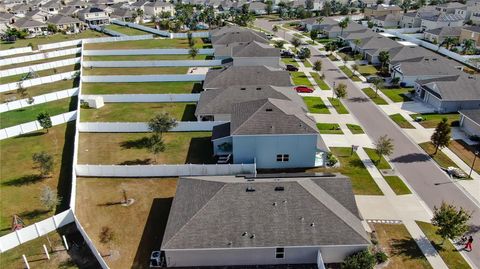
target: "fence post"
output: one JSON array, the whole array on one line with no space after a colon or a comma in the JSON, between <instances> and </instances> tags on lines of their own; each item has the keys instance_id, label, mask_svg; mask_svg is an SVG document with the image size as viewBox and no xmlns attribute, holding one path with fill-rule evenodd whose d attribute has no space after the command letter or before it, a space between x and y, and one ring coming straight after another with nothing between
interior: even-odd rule
<instances>
[{"instance_id":1,"label":"fence post","mask_svg":"<svg viewBox=\"0 0 480 269\"><path fill-rule=\"evenodd\" d=\"M27 259L25 255L26 254L22 254L22 257L24 262L27 269L30 269L30 267Z\"/></svg>"},{"instance_id":2,"label":"fence post","mask_svg":"<svg viewBox=\"0 0 480 269\"><path fill-rule=\"evenodd\" d=\"M50 260L50 257L47 249L45 244L43 244L43 248L48 260Z\"/></svg>"},{"instance_id":3,"label":"fence post","mask_svg":"<svg viewBox=\"0 0 480 269\"><path fill-rule=\"evenodd\" d=\"M66 250L69 250L69 248L65 235L62 236L63 240Z\"/></svg>"}]
</instances>

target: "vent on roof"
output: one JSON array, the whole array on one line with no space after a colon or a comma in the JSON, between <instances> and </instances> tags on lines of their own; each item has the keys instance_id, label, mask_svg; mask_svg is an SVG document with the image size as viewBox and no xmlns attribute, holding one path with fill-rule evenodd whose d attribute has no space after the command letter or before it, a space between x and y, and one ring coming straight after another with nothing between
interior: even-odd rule
<instances>
[{"instance_id":1,"label":"vent on roof","mask_svg":"<svg viewBox=\"0 0 480 269\"><path fill-rule=\"evenodd\" d=\"M267 108L266 111L269 112L273 111L273 109L269 108Z\"/></svg>"},{"instance_id":2,"label":"vent on roof","mask_svg":"<svg viewBox=\"0 0 480 269\"><path fill-rule=\"evenodd\" d=\"M433 58L432 61L437 61L437 59L435 58Z\"/></svg>"},{"instance_id":3,"label":"vent on roof","mask_svg":"<svg viewBox=\"0 0 480 269\"><path fill-rule=\"evenodd\" d=\"M274 206L277 206L277 203L275 202L274 201L272 205Z\"/></svg>"},{"instance_id":4,"label":"vent on roof","mask_svg":"<svg viewBox=\"0 0 480 269\"><path fill-rule=\"evenodd\" d=\"M261 90L262 88L261 87L257 87L256 90Z\"/></svg>"},{"instance_id":5,"label":"vent on roof","mask_svg":"<svg viewBox=\"0 0 480 269\"><path fill-rule=\"evenodd\" d=\"M243 236L247 236L249 234L247 232L243 232L242 235Z\"/></svg>"},{"instance_id":6,"label":"vent on roof","mask_svg":"<svg viewBox=\"0 0 480 269\"><path fill-rule=\"evenodd\" d=\"M246 188L246 192L254 192L255 191L254 187L250 186Z\"/></svg>"},{"instance_id":7,"label":"vent on roof","mask_svg":"<svg viewBox=\"0 0 480 269\"><path fill-rule=\"evenodd\" d=\"M255 233L251 234L250 238L253 239L255 238Z\"/></svg>"},{"instance_id":8,"label":"vent on roof","mask_svg":"<svg viewBox=\"0 0 480 269\"><path fill-rule=\"evenodd\" d=\"M277 186L273 189L276 191L284 191L284 187L282 186Z\"/></svg>"},{"instance_id":9,"label":"vent on roof","mask_svg":"<svg viewBox=\"0 0 480 269\"><path fill-rule=\"evenodd\" d=\"M246 90L246 88L240 88L240 90Z\"/></svg>"},{"instance_id":10,"label":"vent on roof","mask_svg":"<svg viewBox=\"0 0 480 269\"><path fill-rule=\"evenodd\" d=\"M315 223L313 222L309 225L312 227L316 226L315 225Z\"/></svg>"}]
</instances>

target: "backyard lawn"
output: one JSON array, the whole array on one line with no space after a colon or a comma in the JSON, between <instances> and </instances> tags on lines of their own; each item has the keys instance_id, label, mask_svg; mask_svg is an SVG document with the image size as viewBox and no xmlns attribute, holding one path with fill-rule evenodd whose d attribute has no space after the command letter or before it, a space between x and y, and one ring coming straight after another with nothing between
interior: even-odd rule
<instances>
[{"instance_id":1,"label":"backyard lawn","mask_svg":"<svg viewBox=\"0 0 480 269\"><path fill-rule=\"evenodd\" d=\"M151 119L154 115L162 113L167 113L178 121L196 121L196 118L194 114L196 107L196 103L106 103L105 106L98 109L92 108L81 109L81 122L146 122Z\"/></svg>"},{"instance_id":2,"label":"backyard lawn","mask_svg":"<svg viewBox=\"0 0 480 269\"><path fill-rule=\"evenodd\" d=\"M412 101L412 99L407 96L407 95L411 89L412 88L382 88L381 91L383 93L391 100L394 102L405 102Z\"/></svg>"},{"instance_id":3,"label":"backyard lawn","mask_svg":"<svg viewBox=\"0 0 480 269\"><path fill-rule=\"evenodd\" d=\"M294 85L299 86L305 86L313 88L313 86L307 77L304 72L290 72Z\"/></svg>"},{"instance_id":4,"label":"backyard lawn","mask_svg":"<svg viewBox=\"0 0 480 269\"><path fill-rule=\"evenodd\" d=\"M315 72L311 72L310 74L313 78L317 84L320 88L322 90L330 90L329 86L321 79L319 74Z\"/></svg>"},{"instance_id":5,"label":"backyard lawn","mask_svg":"<svg viewBox=\"0 0 480 269\"><path fill-rule=\"evenodd\" d=\"M293 58L283 58L281 59L283 63L291 65L298 67L299 67L299 65L297 61Z\"/></svg>"},{"instance_id":6,"label":"backyard lawn","mask_svg":"<svg viewBox=\"0 0 480 269\"><path fill-rule=\"evenodd\" d=\"M437 114L433 114L425 113L423 114L411 114L412 119L414 119L417 117L421 117L424 119L423 120L419 122L423 127L428 128L434 128L440 123L443 118L447 118L448 122L451 126L458 126L460 118L460 114L458 113Z\"/></svg>"},{"instance_id":7,"label":"backyard lawn","mask_svg":"<svg viewBox=\"0 0 480 269\"><path fill-rule=\"evenodd\" d=\"M342 72L346 74L345 75L353 81L361 81L361 79L357 76L353 74L353 72L346 66L344 65L339 67Z\"/></svg>"},{"instance_id":8,"label":"backyard lawn","mask_svg":"<svg viewBox=\"0 0 480 269\"><path fill-rule=\"evenodd\" d=\"M442 259L447 264L448 268L463 269L467 269L471 268L460 253L455 247L449 240L443 240L440 236L436 234L438 228L430 223L420 221L416 221L417 224L427 237L438 252Z\"/></svg>"},{"instance_id":9,"label":"backyard lawn","mask_svg":"<svg viewBox=\"0 0 480 269\"><path fill-rule=\"evenodd\" d=\"M0 70L5 70L15 68L40 64L45 63L67 59L75 58L76 57L80 57L80 54L74 55L76 54L71 54L69 55L68 55L57 57L43 59L34 61L30 61L22 62L14 64L0 66Z\"/></svg>"},{"instance_id":10,"label":"backyard lawn","mask_svg":"<svg viewBox=\"0 0 480 269\"><path fill-rule=\"evenodd\" d=\"M447 147L466 163L470 168L473 163L474 157L474 152L480 150L479 144L475 145L469 145L462 140L451 140L449 146ZM480 158L475 161L474 170L478 173L480 173ZM478 155L477 158L479 157Z\"/></svg>"},{"instance_id":11,"label":"backyard lawn","mask_svg":"<svg viewBox=\"0 0 480 269\"><path fill-rule=\"evenodd\" d=\"M373 229L375 230L379 246L385 251L389 258L387 266L382 268L393 269L413 268L416 269L428 269L432 268L413 238L411 236L405 226L401 224L373 224Z\"/></svg>"},{"instance_id":12,"label":"backyard lawn","mask_svg":"<svg viewBox=\"0 0 480 269\"><path fill-rule=\"evenodd\" d=\"M10 232L12 217L13 213L19 215L27 225L31 224L51 216L56 212L47 210L43 207L39 199L44 186L48 186L53 190L58 191L59 196L63 197L62 202L59 208L60 212L68 208L70 188L73 151L73 138L75 130L74 123L56 125L47 132L41 131L6 139L0 141L0 191L1 195L0 204L0 236ZM39 176L39 172L32 161L32 154L44 151L52 155L54 160L53 172L51 176L43 179Z\"/></svg>"},{"instance_id":13,"label":"backyard lawn","mask_svg":"<svg viewBox=\"0 0 480 269\"><path fill-rule=\"evenodd\" d=\"M77 97L75 96L73 97L59 100L40 104L24 108L8 111L9 112L0 113L0 129L1 129L36 120L38 114L44 112L48 112L50 116L58 115L66 112L75 110L77 103Z\"/></svg>"},{"instance_id":14,"label":"backyard lawn","mask_svg":"<svg viewBox=\"0 0 480 269\"><path fill-rule=\"evenodd\" d=\"M78 162L82 164L117 164L126 165L149 164L155 163L155 156L147 150L147 139L152 133L81 133L80 136ZM156 164L177 164L194 163L198 164L209 163L214 163L211 141L211 132L170 132L163 134L166 150L156 156Z\"/></svg>"},{"instance_id":15,"label":"backyard lawn","mask_svg":"<svg viewBox=\"0 0 480 269\"><path fill-rule=\"evenodd\" d=\"M64 90L76 87L78 87L78 79L74 80L63 80L51 83L44 84L30 87L26 88L28 95L29 93L32 97L52 92ZM23 98L15 91L9 91L1 93L1 103L5 102L8 100L18 100Z\"/></svg>"},{"instance_id":16,"label":"backyard lawn","mask_svg":"<svg viewBox=\"0 0 480 269\"><path fill-rule=\"evenodd\" d=\"M364 134L364 132L362 128L361 127L361 126L353 124L346 124L348 129L353 133L351 134Z\"/></svg>"},{"instance_id":17,"label":"backyard lawn","mask_svg":"<svg viewBox=\"0 0 480 269\"><path fill-rule=\"evenodd\" d=\"M202 84L199 82L144 82L136 83L82 83L82 94L165 94L170 93L174 94L185 93L199 93L202 89Z\"/></svg>"},{"instance_id":18,"label":"backyard lawn","mask_svg":"<svg viewBox=\"0 0 480 269\"><path fill-rule=\"evenodd\" d=\"M377 168L378 169L391 169L391 167L387 161L386 160L384 156L381 156L381 158L379 161L379 157L375 150L376 149L368 148L363 148L369 157Z\"/></svg>"},{"instance_id":19,"label":"backyard lawn","mask_svg":"<svg viewBox=\"0 0 480 269\"><path fill-rule=\"evenodd\" d=\"M403 182L401 178L397 176L384 176L384 178L388 184L392 189L395 193L396 195L400 195L411 194L411 192L404 182Z\"/></svg>"},{"instance_id":20,"label":"backyard lawn","mask_svg":"<svg viewBox=\"0 0 480 269\"><path fill-rule=\"evenodd\" d=\"M345 107L341 101L340 99L328 97L328 99L339 115L340 114L349 114L349 112Z\"/></svg>"},{"instance_id":21,"label":"backyard lawn","mask_svg":"<svg viewBox=\"0 0 480 269\"><path fill-rule=\"evenodd\" d=\"M150 255L152 251L160 248L172 201L175 194L177 179L173 178L77 178L77 203L76 214L89 236L101 254L116 253L112 255L103 257L110 268L148 268ZM99 236L102 227L108 227L114 234L113 240L101 244ZM125 207L118 204L123 198L123 190L128 197L136 200L132 205Z\"/></svg>"},{"instance_id":22,"label":"backyard lawn","mask_svg":"<svg viewBox=\"0 0 480 269\"><path fill-rule=\"evenodd\" d=\"M330 114L329 110L328 109L320 97L303 97L303 99L307 106L310 113L323 114Z\"/></svg>"},{"instance_id":23,"label":"backyard lawn","mask_svg":"<svg viewBox=\"0 0 480 269\"><path fill-rule=\"evenodd\" d=\"M152 49L175 48L189 48L188 39L173 39L157 38L155 39L142 40L130 41L108 42L102 43L91 43L84 45L84 49L89 50L100 50L123 49ZM195 42L195 47L197 48L212 47L208 44L205 44L201 38L194 38Z\"/></svg>"},{"instance_id":24,"label":"backyard lawn","mask_svg":"<svg viewBox=\"0 0 480 269\"><path fill-rule=\"evenodd\" d=\"M43 77L62 73L74 71L78 69L79 69L80 65L76 64L77 65L72 65L54 68L45 70L37 71L38 76ZM26 73L22 74L20 74L1 78L0 81L1 84L4 84L11 83L20 81L28 74Z\"/></svg>"},{"instance_id":25,"label":"backyard lawn","mask_svg":"<svg viewBox=\"0 0 480 269\"><path fill-rule=\"evenodd\" d=\"M376 67L372 65L358 65L358 71L361 75L365 76L369 76L377 74L378 71Z\"/></svg>"},{"instance_id":26,"label":"backyard lawn","mask_svg":"<svg viewBox=\"0 0 480 269\"><path fill-rule=\"evenodd\" d=\"M112 68L102 68L98 67L90 68L83 68L83 75L87 76L100 75L141 75L164 74L186 74L189 68L185 66L186 67L132 67L128 68L124 67Z\"/></svg>"},{"instance_id":27,"label":"backyard lawn","mask_svg":"<svg viewBox=\"0 0 480 269\"><path fill-rule=\"evenodd\" d=\"M133 28L112 24L110 24L105 27L105 28L111 30L130 36L143 35L148 35L152 33L150 33Z\"/></svg>"},{"instance_id":28,"label":"backyard lawn","mask_svg":"<svg viewBox=\"0 0 480 269\"><path fill-rule=\"evenodd\" d=\"M335 123L317 123L316 125L321 135L322 134L343 134L343 133L339 125Z\"/></svg>"},{"instance_id":29,"label":"backyard lawn","mask_svg":"<svg viewBox=\"0 0 480 269\"><path fill-rule=\"evenodd\" d=\"M375 104L380 105L384 105L388 104L384 99L377 94L375 92L372 88L363 88L362 90Z\"/></svg>"},{"instance_id":30,"label":"backyard lawn","mask_svg":"<svg viewBox=\"0 0 480 269\"><path fill-rule=\"evenodd\" d=\"M398 114L389 115L389 116L396 124L402 128L410 129L414 129L413 125L402 116L401 114L397 113Z\"/></svg>"},{"instance_id":31,"label":"backyard lawn","mask_svg":"<svg viewBox=\"0 0 480 269\"><path fill-rule=\"evenodd\" d=\"M435 150L435 146L430 142L425 142L418 145L432 158L432 159L436 161L439 166L443 168L453 167L457 167L457 165L446 155L439 149L435 155L434 154Z\"/></svg>"},{"instance_id":32,"label":"backyard lawn","mask_svg":"<svg viewBox=\"0 0 480 269\"><path fill-rule=\"evenodd\" d=\"M118 55L120 56L112 55L90 56L84 56L83 60L86 61L138 61L161 60L192 60L191 56L187 54L177 54L175 55ZM211 58L212 56L204 54L200 55L197 55L194 60L205 60Z\"/></svg>"},{"instance_id":33,"label":"backyard lawn","mask_svg":"<svg viewBox=\"0 0 480 269\"><path fill-rule=\"evenodd\" d=\"M69 35L59 34L45 36L41 36L29 39L18 39L16 42L12 43L2 41L0 44L0 50L4 50L13 48L26 47L30 45L28 44L33 44L33 49L36 50L38 45L50 43L62 42L64 41L80 39L87 38L101 37L105 37L107 35L91 30L85 30L80 33L76 34Z\"/></svg>"}]
</instances>

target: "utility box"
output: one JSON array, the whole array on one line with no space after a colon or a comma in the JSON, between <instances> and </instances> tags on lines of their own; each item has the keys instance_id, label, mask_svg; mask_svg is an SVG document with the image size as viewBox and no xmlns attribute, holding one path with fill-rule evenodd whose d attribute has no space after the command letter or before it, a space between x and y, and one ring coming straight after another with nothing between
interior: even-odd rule
<instances>
[{"instance_id":1,"label":"utility box","mask_svg":"<svg viewBox=\"0 0 480 269\"><path fill-rule=\"evenodd\" d=\"M102 96L89 96L89 97L84 99L84 102L88 103L88 105L90 108L94 108L96 109L100 108L104 106L104 101Z\"/></svg>"}]
</instances>

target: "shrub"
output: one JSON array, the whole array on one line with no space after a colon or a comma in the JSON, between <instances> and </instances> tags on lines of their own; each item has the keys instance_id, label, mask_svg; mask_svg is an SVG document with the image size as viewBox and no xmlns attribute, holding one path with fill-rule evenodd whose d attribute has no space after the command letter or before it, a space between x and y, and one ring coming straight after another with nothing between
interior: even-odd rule
<instances>
[{"instance_id":1,"label":"shrub","mask_svg":"<svg viewBox=\"0 0 480 269\"><path fill-rule=\"evenodd\" d=\"M338 161L334 155L330 152L328 152L327 155L327 165L330 166L334 166Z\"/></svg>"},{"instance_id":2,"label":"shrub","mask_svg":"<svg viewBox=\"0 0 480 269\"><path fill-rule=\"evenodd\" d=\"M375 257L378 264L386 262L388 259L388 257L386 253L382 251L380 251L375 253Z\"/></svg>"},{"instance_id":3,"label":"shrub","mask_svg":"<svg viewBox=\"0 0 480 269\"><path fill-rule=\"evenodd\" d=\"M364 250L349 256L345 259L341 267L343 269L360 269L358 268L367 269L373 269L376 263L376 259L369 250Z\"/></svg>"},{"instance_id":4,"label":"shrub","mask_svg":"<svg viewBox=\"0 0 480 269\"><path fill-rule=\"evenodd\" d=\"M111 228L107 226L103 226L101 229L101 231L99 237L101 243L105 244L111 241L114 237L114 233Z\"/></svg>"}]
</instances>

